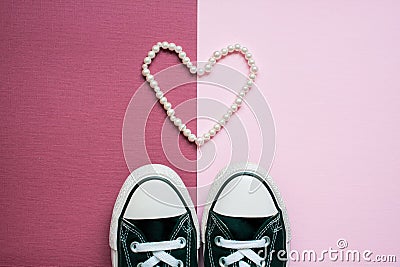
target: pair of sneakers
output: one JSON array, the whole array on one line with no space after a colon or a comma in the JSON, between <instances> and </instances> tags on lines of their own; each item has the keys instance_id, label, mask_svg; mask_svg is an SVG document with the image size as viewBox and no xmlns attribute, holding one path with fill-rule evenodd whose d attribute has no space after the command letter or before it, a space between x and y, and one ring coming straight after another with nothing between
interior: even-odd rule
<instances>
[{"instance_id":1,"label":"pair of sneakers","mask_svg":"<svg viewBox=\"0 0 400 267\"><path fill-rule=\"evenodd\" d=\"M110 229L110 242L113 267L169 267L191 267L198 266L198 251L200 247L200 230L196 212L189 194L179 175L167 166L152 164L141 167L130 174L119 193L114 207ZM203 214L201 237L203 248L204 266L269 267L286 267L289 241L289 227L286 211L278 190L266 172L255 165L247 163L227 167L218 174L210 190Z\"/></svg>"}]
</instances>

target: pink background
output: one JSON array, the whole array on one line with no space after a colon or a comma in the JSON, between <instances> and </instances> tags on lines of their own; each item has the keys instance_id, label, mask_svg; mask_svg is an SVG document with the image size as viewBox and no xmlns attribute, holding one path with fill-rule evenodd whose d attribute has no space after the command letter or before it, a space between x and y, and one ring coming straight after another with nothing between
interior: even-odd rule
<instances>
[{"instance_id":1,"label":"pink background","mask_svg":"<svg viewBox=\"0 0 400 267\"><path fill-rule=\"evenodd\" d=\"M277 144L276 154L271 173L279 187L287 205L293 236L292 248L300 251L306 249L322 250L336 247L338 238L346 238L350 249L371 250L376 254L396 254L399 262L400 252L398 244L400 205L399 191L400 157L400 78L399 74L400 64L400 1L344 1L228 1L217 2L208 0L199 2L198 15L198 60L207 60L214 50L236 42L246 45L252 52L260 71L256 81L269 102L275 119ZM365 266L365 263L294 263L290 266L309 266L314 264L320 266ZM198 174L198 183L203 183L226 163L221 161L206 176ZM240 70L245 70L243 61L228 60ZM198 97L207 97L207 90L198 89ZM395 264L374 264L378 266L399 266ZM198 130L202 132L207 129L201 123ZM217 148L226 141L215 142ZM227 135L220 135L218 139L224 139Z\"/></svg>"},{"instance_id":2,"label":"pink background","mask_svg":"<svg viewBox=\"0 0 400 267\"><path fill-rule=\"evenodd\" d=\"M260 69L257 83L268 100L275 118L277 137L276 157L271 172L285 199L291 221L293 237L292 248L321 250L335 247L338 238L346 238L350 249L371 249L377 254L400 254L398 247L400 203L398 195L400 166L400 114L399 109L400 91L400 34L399 21L400 1L377 1L318 1L297 1L220 2L210 1L192 2L179 1L162 3L105 1L35 2L0 2L0 85L1 120L0 137L1 195L0 266L110 266L108 239L109 220L116 195L129 172L123 154L121 140L122 124L126 109L133 94L143 81L140 75L140 62L155 40L171 40L182 45L193 60L207 60L213 50L235 42L245 44L253 53ZM160 143L160 132L146 129L146 136L152 161L173 166L157 153ZM190 187L196 184L196 175L176 169ZM176 94L173 100L180 102L196 96L194 87L185 94ZM196 150L182 141L184 155L194 159ZM156 106L152 119L156 125L165 114ZM173 58L163 57L160 68L178 62ZM209 178L226 163L221 160L214 165ZM335 266L339 263L318 263L319 266ZM292 266L310 266L310 263L293 263ZM230 61L241 70L243 63Z\"/></svg>"},{"instance_id":3,"label":"pink background","mask_svg":"<svg viewBox=\"0 0 400 267\"><path fill-rule=\"evenodd\" d=\"M126 109L135 91L143 82L141 74L141 62L156 41L172 40L182 45L194 61L196 57L196 2L177 1L165 3L142 1L0 1L0 100L0 126L0 184L1 227L0 234L0 266L111 266L108 234L112 209L117 195L129 172L125 162L122 146L122 126ZM178 171L187 185L196 185L196 175L176 169L162 156L160 130L154 125L163 121L165 114L158 104L150 115L152 122L146 127L155 127L147 131L146 142L151 161L168 165ZM196 96L195 84L184 94L172 94L170 100L178 102ZM179 62L176 58L162 55L152 71ZM196 158L196 149L184 141L181 148L189 158ZM196 129L195 121L191 128Z\"/></svg>"}]
</instances>

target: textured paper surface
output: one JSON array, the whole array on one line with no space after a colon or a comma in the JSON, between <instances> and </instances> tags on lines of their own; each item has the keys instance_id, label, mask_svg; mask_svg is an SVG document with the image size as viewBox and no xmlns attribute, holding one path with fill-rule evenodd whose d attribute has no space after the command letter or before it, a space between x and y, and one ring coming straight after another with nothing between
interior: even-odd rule
<instances>
[{"instance_id":1,"label":"textured paper surface","mask_svg":"<svg viewBox=\"0 0 400 267\"><path fill-rule=\"evenodd\" d=\"M236 42L247 45L253 53L260 69L257 83L267 98L275 118L277 134L277 151L271 172L285 200L292 225L293 240L292 249L326 249L336 245L337 238L346 238L350 248L371 249L380 254L397 254L399 199L399 124L400 82L398 72L400 68L399 4L395 1L315 1L303 0L296 3L285 1L224 2L202 1L197 9L196 2L104 1L0 1L0 8L0 125L0 218L0 266L110 266L108 231L112 208L119 189L128 174L121 143L122 127L125 111L135 91L143 81L140 72L141 61L155 40L171 40L184 46L191 58L195 61L197 37L199 60L206 60L214 49ZM150 159L168 165L178 171L188 186L196 186L196 175L179 170L167 162L160 150L159 128L165 114L158 105L151 113L151 127L145 129ZM195 88L171 96L177 104L195 96ZM155 70L178 62L176 58L162 55ZM181 141L182 150L188 158L195 159L195 148ZM226 162L220 159L208 176L197 178L212 180L213 176ZM224 62L244 71L242 63L234 58ZM215 138L224 145L224 133ZM310 266L306 263L291 263L295 266ZM317 263L322 267L333 264Z\"/></svg>"},{"instance_id":2,"label":"textured paper surface","mask_svg":"<svg viewBox=\"0 0 400 267\"><path fill-rule=\"evenodd\" d=\"M270 172L278 186L286 203L292 227L293 240L291 248L300 251L310 249L321 251L332 247L337 249L338 238L345 238L349 245L348 249L371 250L377 255L396 254L399 262L398 238L400 234L398 225L400 212L399 186L400 159L400 114L399 109L400 93L400 42L399 19L400 1L341 1L305 1L233 1L228 4L205 1L199 2L198 27L198 60L207 59L215 49L221 48L229 42L237 42L247 46L253 54L260 71L255 83L266 97L274 115L276 130L276 155ZM198 186L209 183L226 162L218 160L209 167L210 171L198 174ZM289 266L364 266L366 263L291 262ZM223 134L216 137L216 150L224 150L228 155L229 139ZM247 74L243 60L233 57L222 61ZM246 108L239 112L251 133L251 115ZM199 85L197 98L219 97ZM254 147L250 157L252 161L256 160L258 147ZM199 132L207 129L206 125L198 123ZM262 144L262 140L255 136L252 142ZM388 263L384 266L397 266Z\"/></svg>"},{"instance_id":3,"label":"textured paper surface","mask_svg":"<svg viewBox=\"0 0 400 267\"><path fill-rule=\"evenodd\" d=\"M1 118L0 137L1 191L0 266L111 266L110 251L108 243L108 233L113 205L120 188L129 173L123 156L121 136L125 111L133 94L143 81L140 71L142 62L154 42L166 40L181 44L194 61L196 56L196 1L176 1L172 2L146 1L0 1L0 85ZM159 127L146 131L147 144L152 160L177 169L161 157ZM195 84L185 93L171 96L172 101L179 102L196 96ZM151 114L151 126L159 124L166 116L158 105ZM177 170L187 185L195 186L196 174ZM177 58L164 56L153 69L159 69L178 62ZM189 157L196 158L195 147L181 141L181 147Z\"/></svg>"}]
</instances>

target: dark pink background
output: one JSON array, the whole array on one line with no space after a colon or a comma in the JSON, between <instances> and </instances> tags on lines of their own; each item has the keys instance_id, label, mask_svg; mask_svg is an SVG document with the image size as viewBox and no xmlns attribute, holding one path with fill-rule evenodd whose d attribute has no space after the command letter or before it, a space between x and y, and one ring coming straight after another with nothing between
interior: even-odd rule
<instances>
[{"instance_id":1,"label":"dark pink background","mask_svg":"<svg viewBox=\"0 0 400 267\"><path fill-rule=\"evenodd\" d=\"M56 1L0 1L0 85L1 116L0 141L1 191L0 266L110 266L110 252L108 244L108 232L110 218L115 199L122 184L129 173L123 156L121 134L125 110L134 92L143 81L140 72L141 62L154 42L168 40L181 44L192 59L196 59L196 1L153 2L141 1L96 1ZM165 158L159 157L160 133L157 128L146 133L150 157L155 161L169 165ZM171 94L172 101L179 102L196 96L195 84L192 90L187 90L187 94ZM197 155L194 146L181 141L183 152L191 159ZM177 170L189 186L196 186L196 175ZM165 115L159 106L150 114L156 125ZM158 68L174 63L178 59L165 57Z\"/></svg>"}]
</instances>

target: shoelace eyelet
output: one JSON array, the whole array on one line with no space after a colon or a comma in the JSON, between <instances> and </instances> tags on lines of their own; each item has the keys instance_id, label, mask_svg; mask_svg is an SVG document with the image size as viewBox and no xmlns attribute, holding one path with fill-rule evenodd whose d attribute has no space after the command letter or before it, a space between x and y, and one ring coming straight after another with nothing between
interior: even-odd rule
<instances>
[{"instance_id":1,"label":"shoelace eyelet","mask_svg":"<svg viewBox=\"0 0 400 267\"><path fill-rule=\"evenodd\" d=\"M139 242L132 242L130 246L131 251L135 253L137 252L137 244L138 246Z\"/></svg>"},{"instance_id":2,"label":"shoelace eyelet","mask_svg":"<svg viewBox=\"0 0 400 267\"><path fill-rule=\"evenodd\" d=\"M226 264L225 257L221 257L219 260L219 264L221 267L225 267L228 266L224 264Z\"/></svg>"},{"instance_id":3,"label":"shoelace eyelet","mask_svg":"<svg viewBox=\"0 0 400 267\"><path fill-rule=\"evenodd\" d=\"M218 246L220 246L221 241L222 237L220 236L216 236L214 239L215 244Z\"/></svg>"},{"instance_id":4,"label":"shoelace eyelet","mask_svg":"<svg viewBox=\"0 0 400 267\"><path fill-rule=\"evenodd\" d=\"M187 247L186 246L186 239L184 237L180 237L176 239L180 242L181 248Z\"/></svg>"},{"instance_id":5,"label":"shoelace eyelet","mask_svg":"<svg viewBox=\"0 0 400 267\"><path fill-rule=\"evenodd\" d=\"M180 260L179 259L177 266L175 267L184 267L184 265L182 261Z\"/></svg>"},{"instance_id":6,"label":"shoelace eyelet","mask_svg":"<svg viewBox=\"0 0 400 267\"><path fill-rule=\"evenodd\" d=\"M137 265L137 267L141 267L142 266L142 262L139 262Z\"/></svg>"},{"instance_id":7,"label":"shoelace eyelet","mask_svg":"<svg viewBox=\"0 0 400 267\"><path fill-rule=\"evenodd\" d=\"M257 266L260 267L265 267L266 261L265 260L261 260L259 265Z\"/></svg>"},{"instance_id":8,"label":"shoelace eyelet","mask_svg":"<svg viewBox=\"0 0 400 267\"><path fill-rule=\"evenodd\" d=\"M258 255L264 259L264 266L265 264L265 260L267 257L267 249L270 244L270 238L267 236L263 236L261 240L265 240L265 242L264 249L259 251L258 254ZM260 262L260 266L262 266L262 262Z\"/></svg>"},{"instance_id":9,"label":"shoelace eyelet","mask_svg":"<svg viewBox=\"0 0 400 267\"><path fill-rule=\"evenodd\" d=\"M262 237L263 241L264 239L266 243L265 242L265 247L269 246L270 244L270 238L267 236Z\"/></svg>"}]
</instances>

